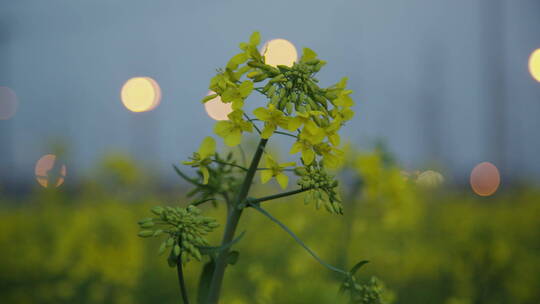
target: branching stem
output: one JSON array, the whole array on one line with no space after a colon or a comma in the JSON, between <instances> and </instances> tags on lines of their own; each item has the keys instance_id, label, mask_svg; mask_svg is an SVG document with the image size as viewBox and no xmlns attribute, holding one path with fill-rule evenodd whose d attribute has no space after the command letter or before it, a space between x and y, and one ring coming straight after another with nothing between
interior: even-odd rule
<instances>
[{"instance_id":1,"label":"branching stem","mask_svg":"<svg viewBox=\"0 0 540 304\"><path fill-rule=\"evenodd\" d=\"M268 140L266 139L261 139L258 145L241 187L238 192L232 204L228 205L228 215L224 233L221 244L224 245L229 243L234 239L234 235L240 218L242 213L242 208L238 208L241 203L245 201L249 192L256 171L262 156L264 149ZM218 304L220 293L224 275L227 264L229 249L227 248L219 253L215 262L215 267L210 286L207 303L212 304Z\"/></svg>"}]
</instances>

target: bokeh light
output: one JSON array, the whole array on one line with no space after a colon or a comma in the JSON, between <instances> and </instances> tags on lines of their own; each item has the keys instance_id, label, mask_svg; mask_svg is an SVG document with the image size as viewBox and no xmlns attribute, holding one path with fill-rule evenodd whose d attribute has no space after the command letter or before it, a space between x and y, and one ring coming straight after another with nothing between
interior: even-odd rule
<instances>
[{"instance_id":1,"label":"bokeh light","mask_svg":"<svg viewBox=\"0 0 540 304\"><path fill-rule=\"evenodd\" d=\"M532 53L529 59L529 70L531 75L536 81L540 82L540 48L532 52Z\"/></svg>"},{"instance_id":2,"label":"bokeh light","mask_svg":"<svg viewBox=\"0 0 540 304\"><path fill-rule=\"evenodd\" d=\"M15 114L17 109L18 103L16 95L14 91L8 87L0 86L0 120L6 120L12 118Z\"/></svg>"},{"instance_id":3,"label":"bokeh light","mask_svg":"<svg viewBox=\"0 0 540 304\"><path fill-rule=\"evenodd\" d=\"M230 103L223 103L220 96L218 96L204 104L207 113L212 119L217 120L228 120L228 114L232 112L232 104ZM215 94L212 90L206 95L210 95Z\"/></svg>"},{"instance_id":4,"label":"bokeh light","mask_svg":"<svg viewBox=\"0 0 540 304\"><path fill-rule=\"evenodd\" d=\"M499 171L496 166L489 162L482 162L475 167L472 171L470 177L470 184L473 191L477 194L481 196L490 196L496 192L500 184L500 175Z\"/></svg>"},{"instance_id":5,"label":"bokeh light","mask_svg":"<svg viewBox=\"0 0 540 304\"><path fill-rule=\"evenodd\" d=\"M426 171L419 173L417 179L416 178L416 183L421 186L431 188L439 186L444 182L444 176L440 173L436 171L432 170L426 170Z\"/></svg>"},{"instance_id":6,"label":"bokeh light","mask_svg":"<svg viewBox=\"0 0 540 304\"><path fill-rule=\"evenodd\" d=\"M132 112L144 112L153 110L159 105L161 98L161 90L159 84L153 79L149 77L136 77L128 80L123 86L121 90L121 99L125 107Z\"/></svg>"},{"instance_id":7,"label":"bokeh light","mask_svg":"<svg viewBox=\"0 0 540 304\"><path fill-rule=\"evenodd\" d=\"M281 65L292 66L294 62L298 60L298 54L296 48L292 43L287 40L283 39L274 39L266 42L263 47L261 52L265 59L266 64L273 66Z\"/></svg>"},{"instance_id":8,"label":"bokeh light","mask_svg":"<svg viewBox=\"0 0 540 304\"><path fill-rule=\"evenodd\" d=\"M58 187L63 184L67 173L66 165L57 161L56 155L52 154L48 154L41 157L37 162L35 166L35 174L37 182L42 186L46 188L51 187Z\"/></svg>"}]
</instances>

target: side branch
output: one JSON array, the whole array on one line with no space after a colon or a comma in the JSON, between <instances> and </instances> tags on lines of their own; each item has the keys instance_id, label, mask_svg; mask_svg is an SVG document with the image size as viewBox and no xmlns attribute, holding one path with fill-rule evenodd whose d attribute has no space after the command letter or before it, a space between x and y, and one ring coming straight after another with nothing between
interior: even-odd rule
<instances>
[{"instance_id":1,"label":"side branch","mask_svg":"<svg viewBox=\"0 0 540 304\"><path fill-rule=\"evenodd\" d=\"M307 191L311 189L312 188L305 188L303 189L299 189L287 192L277 194L263 197L260 198L248 199L248 203L251 204L255 204L284 197L293 195Z\"/></svg>"},{"instance_id":2,"label":"side branch","mask_svg":"<svg viewBox=\"0 0 540 304\"><path fill-rule=\"evenodd\" d=\"M326 268L330 270L349 277L349 273L346 271L333 266L329 264L324 261L313 251L297 236L284 224L277 219L268 212L256 204L249 204L249 206L253 208L270 219L272 221L278 225L284 230L302 247L317 261Z\"/></svg>"}]
</instances>

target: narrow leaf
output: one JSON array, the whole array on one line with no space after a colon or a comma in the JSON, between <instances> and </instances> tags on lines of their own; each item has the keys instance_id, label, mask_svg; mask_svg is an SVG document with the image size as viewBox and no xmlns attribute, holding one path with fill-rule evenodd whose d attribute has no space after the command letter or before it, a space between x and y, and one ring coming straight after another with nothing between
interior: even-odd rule
<instances>
[{"instance_id":1,"label":"narrow leaf","mask_svg":"<svg viewBox=\"0 0 540 304\"><path fill-rule=\"evenodd\" d=\"M351 268L350 273L351 275L355 275L356 272L363 266L368 263L370 262L366 260L364 260L359 262Z\"/></svg>"}]
</instances>

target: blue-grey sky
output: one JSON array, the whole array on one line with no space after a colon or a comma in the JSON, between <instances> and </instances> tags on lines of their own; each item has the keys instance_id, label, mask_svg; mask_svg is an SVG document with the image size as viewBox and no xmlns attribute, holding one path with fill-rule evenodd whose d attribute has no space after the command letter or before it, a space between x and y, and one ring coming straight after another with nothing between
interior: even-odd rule
<instances>
[{"instance_id":1,"label":"blue-grey sky","mask_svg":"<svg viewBox=\"0 0 540 304\"><path fill-rule=\"evenodd\" d=\"M344 129L344 137L361 147L369 147L377 139L383 140L408 169L424 168L435 161L452 176L464 179L476 163L489 160L502 167L505 175L519 177L540 176L540 84L532 79L527 70L527 60L533 50L540 47L540 0L467 0L445 1L421 0L397 1L363 0L349 1L261 1L101 0L83 1L61 0L0 0L0 86L8 86L16 92L19 102L18 111L12 119L0 122L0 176L23 180L33 178L33 166L40 156L51 152L49 142L60 137L70 145L68 175L76 177L82 174L108 151L123 151L149 164L167 176L172 176L169 165L184 159L197 148L203 136L212 134L213 123L198 100L206 94L209 79L237 50L238 43L247 39L252 31L259 30L264 40L279 38L290 40L299 48L310 47L329 63L319 76L323 84L331 84L348 75L354 93L356 117ZM136 114L126 111L119 98L120 88L128 78L148 75L160 84L163 96L160 106L151 112Z\"/></svg>"}]
</instances>

